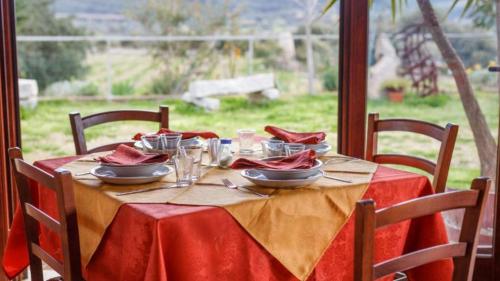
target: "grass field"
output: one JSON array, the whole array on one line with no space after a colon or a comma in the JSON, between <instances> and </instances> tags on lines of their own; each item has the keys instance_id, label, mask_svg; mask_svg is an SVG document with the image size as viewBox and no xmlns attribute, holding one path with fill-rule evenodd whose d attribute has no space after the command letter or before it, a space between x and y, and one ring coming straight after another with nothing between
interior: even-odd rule
<instances>
[{"instance_id":1,"label":"grass field","mask_svg":"<svg viewBox=\"0 0 500 281\"><path fill-rule=\"evenodd\" d=\"M125 108L155 110L159 104L169 105L171 109L171 128L179 130L212 130L225 137L233 137L238 128L255 128L259 134L265 135L263 129L265 125L271 124L298 131L313 131L320 130L328 132L328 139L335 147L337 126L337 96L333 93L324 93L313 96L305 95L285 96L279 100L261 104L252 104L242 97L223 98L220 112L208 113L175 99L167 99L163 101L133 101L125 103L96 101L92 102L58 101L42 101L36 109L22 111L23 146L28 159L33 160L73 154L74 150L67 113L78 110L84 115L96 112ZM404 104L394 104L384 101L369 101L369 112L379 112L382 118L393 117L404 117L420 119L443 125L450 122L461 125L450 176L450 186L465 187L471 179L479 174L479 167L476 149L473 141L472 134L459 99L454 95L421 99L409 95ZM388 152L409 152L418 156L435 157L439 145L430 139L395 133L381 136L381 150ZM117 140L128 139L138 131L146 132L155 130L154 125L141 122L115 123L94 128L87 131L87 139L90 146ZM479 92L478 97L494 134L498 127L498 98L496 94Z\"/></svg>"}]
</instances>

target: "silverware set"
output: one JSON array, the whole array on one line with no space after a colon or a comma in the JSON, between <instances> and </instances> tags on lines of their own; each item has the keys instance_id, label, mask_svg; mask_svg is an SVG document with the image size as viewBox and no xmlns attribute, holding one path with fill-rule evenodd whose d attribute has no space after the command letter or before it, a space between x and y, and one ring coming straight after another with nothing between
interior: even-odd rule
<instances>
[{"instance_id":1,"label":"silverware set","mask_svg":"<svg viewBox=\"0 0 500 281\"><path fill-rule=\"evenodd\" d=\"M269 195L263 194L246 187L237 185L233 183L228 179L222 179L222 184L206 183L200 183L200 185L207 185L224 186L230 189L240 190L240 191L244 192L251 193L260 197L269 197ZM175 184L174 185L158 187L148 188L131 191L116 193L115 196L124 196L129 195L149 192L158 190L167 189L177 188L181 186L179 186Z\"/></svg>"}]
</instances>

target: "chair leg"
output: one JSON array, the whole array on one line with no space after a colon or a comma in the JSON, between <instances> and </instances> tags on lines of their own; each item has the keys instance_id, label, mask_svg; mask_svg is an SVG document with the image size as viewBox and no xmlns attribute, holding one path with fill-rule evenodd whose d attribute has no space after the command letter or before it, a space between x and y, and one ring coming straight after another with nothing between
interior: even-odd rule
<instances>
[{"instance_id":1,"label":"chair leg","mask_svg":"<svg viewBox=\"0 0 500 281\"><path fill-rule=\"evenodd\" d=\"M31 255L30 258L31 262L30 263L30 280L35 281L44 281L43 274L43 269L41 260L36 256L35 255Z\"/></svg>"}]
</instances>

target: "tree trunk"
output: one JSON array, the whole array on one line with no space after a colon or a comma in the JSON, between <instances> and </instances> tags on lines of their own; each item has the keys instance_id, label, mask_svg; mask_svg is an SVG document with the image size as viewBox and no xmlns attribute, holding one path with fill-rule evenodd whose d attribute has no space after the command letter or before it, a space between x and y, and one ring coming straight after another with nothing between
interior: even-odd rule
<instances>
[{"instance_id":1,"label":"tree trunk","mask_svg":"<svg viewBox=\"0 0 500 281\"><path fill-rule=\"evenodd\" d=\"M496 18L496 31L497 51L497 65L500 65L500 0L495 0L496 4L495 8L496 8L495 12ZM497 76L497 85L499 89L499 95L500 93L500 73L498 73Z\"/></svg>"},{"instance_id":2,"label":"tree trunk","mask_svg":"<svg viewBox=\"0 0 500 281\"><path fill-rule=\"evenodd\" d=\"M312 19L311 21L312 15L307 15L307 22L305 26L306 34L306 49L308 77L308 90L309 94L313 94L315 93L314 84L314 76L315 76L313 52L312 38L311 29Z\"/></svg>"},{"instance_id":3,"label":"tree trunk","mask_svg":"<svg viewBox=\"0 0 500 281\"><path fill-rule=\"evenodd\" d=\"M484 115L475 96L462 61L446 36L437 18L434 10L429 0L417 0L421 12L425 22L440 52L448 67L452 72L469 124L471 128L481 164L481 175L494 178L495 174L496 160L496 145L494 137L490 131Z\"/></svg>"}]
</instances>

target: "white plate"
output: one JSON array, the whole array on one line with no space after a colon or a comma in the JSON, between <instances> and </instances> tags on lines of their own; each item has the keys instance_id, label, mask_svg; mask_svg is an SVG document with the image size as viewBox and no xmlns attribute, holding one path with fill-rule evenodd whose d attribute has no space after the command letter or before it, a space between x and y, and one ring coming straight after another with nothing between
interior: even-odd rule
<instances>
[{"instance_id":1,"label":"white plate","mask_svg":"<svg viewBox=\"0 0 500 281\"><path fill-rule=\"evenodd\" d=\"M143 176L127 177L123 177L115 176L117 175L106 166L98 166L94 168L90 171L91 174L104 182L114 184L122 185L141 184L153 182L159 180L165 176L173 172L173 169L167 166L162 165L157 168L154 172L148 175Z\"/></svg>"},{"instance_id":2,"label":"white plate","mask_svg":"<svg viewBox=\"0 0 500 281\"><path fill-rule=\"evenodd\" d=\"M312 184L321 178L323 175L320 171L316 174L304 179L280 180L273 180L269 179L264 175L258 171L253 169L249 169L241 171L241 175L248 180L253 183L260 186L264 187L286 189L304 187Z\"/></svg>"},{"instance_id":3,"label":"white plate","mask_svg":"<svg viewBox=\"0 0 500 281\"><path fill-rule=\"evenodd\" d=\"M318 173L323 164L320 160L316 159L314 166L308 169L280 169L258 168L253 169L263 174L266 178L274 180L281 180L302 179L307 178L314 175ZM266 161L279 160L285 157L272 157L263 159L261 160Z\"/></svg>"},{"instance_id":4,"label":"white plate","mask_svg":"<svg viewBox=\"0 0 500 281\"><path fill-rule=\"evenodd\" d=\"M146 175L150 175L165 165L165 162L160 162L158 163L148 163L132 165L123 165L108 163L100 163L101 166L106 168L117 176L122 177L140 177Z\"/></svg>"}]
</instances>

